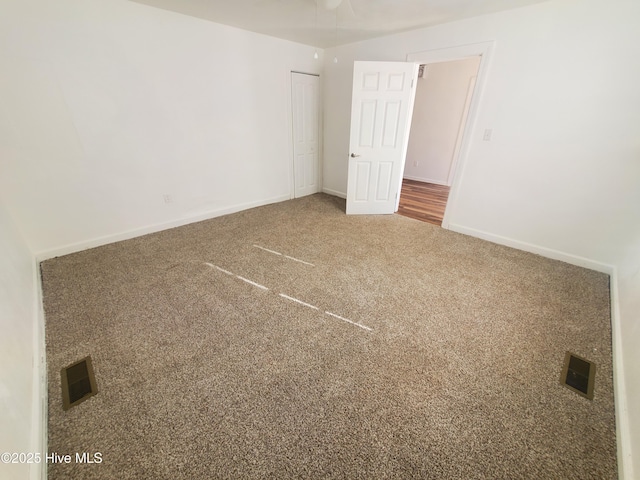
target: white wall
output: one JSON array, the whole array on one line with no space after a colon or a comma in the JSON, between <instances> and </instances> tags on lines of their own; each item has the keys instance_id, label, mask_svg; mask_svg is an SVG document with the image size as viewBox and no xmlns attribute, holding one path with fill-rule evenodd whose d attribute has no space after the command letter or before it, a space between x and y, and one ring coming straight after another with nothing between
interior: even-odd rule
<instances>
[{"instance_id":1,"label":"white wall","mask_svg":"<svg viewBox=\"0 0 640 480\"><path fill-rule=\"evenodd\" d=\"M409 53L495 40L487 77L464 159L453 186L447 214L450 228L604 270L616 265L621 272L628 262L638 264L638 258L625 253L640 240L640 66L640 3L635 0L554 0L544 3L327 50L324 59L340 58L336 66L325 60L325 152L324 189L334 192L346 193L352 69L353 60L404 61ZM638 315L631 306L639 294L637 280L621 280L621 328L629 409L640 404L640 376L634 344L639 344ZM634 412L629 421L637 472L640 472L640 418ZM492 142L482 142L482 134L485 128L493 129Z\"/></svg>"},{"instance_id":2,"label":"white wall","mask_svg":"<svg viewBox=\"0 0 640 480\"><path fill-rule=\"evenodd\" d=\"M0 182L9 212L18 220L32 252L65 252L144 231L291 197L290 70L320 73L322 61L313 59L314 48L245 31L122 0L4 0L0 20L0 62L0 160L3 171ZM165 195L170 195L173 203L165 203Z\"/></svg>"},{"instance_id":3,"label":"white wall","mask_svg":"<svg viewBox=\"0 0 640 480\"><path fill-rule=\"evenodd\" d=\"M452 181L452 167L455 152L461 138L468 97L471 93L470 88L472 78L476 76L480 61L480 57L451 61L434 63L425 65L423 77L418 78L410 135L403 178L431 183L450 186Z\"/></svg>"},{"instance_id":4,"label":"white wall","mask_svg":"<svg viewBox=\"0 0 640 480\"><path fill-rule=\"evenodd\" d=\"M34 374L33 370L34 350L36 290L34 278L34 264L33 257L19 231L0 202L0 332L0 431L0 453L9 452L32 452L37 444L37 439L33 438L33 430L38 428L38 419L32 417L34 404L38 404L39 392L34 386ZM29 478L29 464L6 464L0 461L0 478Z\"/></svg>"}]
</instances>

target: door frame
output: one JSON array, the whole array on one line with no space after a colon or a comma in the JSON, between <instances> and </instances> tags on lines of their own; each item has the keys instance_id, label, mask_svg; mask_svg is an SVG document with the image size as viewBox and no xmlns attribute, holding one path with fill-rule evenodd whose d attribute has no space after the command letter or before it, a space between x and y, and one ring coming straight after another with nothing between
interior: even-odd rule
<instances>
[{"instance_id":1,"label":"door frame","mask_svg":"<svg viewBox=\"0 0 640 480\"><path fill-rule=\"evenodd\" d=\"M442 228L448 229L451 213L455 208L470 149L476 126L480 104L486 87L489 69L496 41L488 41L473 44L435 49L407 54L407 61L419 64L425 64L459 60L470 57L480 56L480 63L474 88L462 136L462 140L457 155L457 159L454 159L455 169L442 223Z\"/></svg>"}]
</instances>

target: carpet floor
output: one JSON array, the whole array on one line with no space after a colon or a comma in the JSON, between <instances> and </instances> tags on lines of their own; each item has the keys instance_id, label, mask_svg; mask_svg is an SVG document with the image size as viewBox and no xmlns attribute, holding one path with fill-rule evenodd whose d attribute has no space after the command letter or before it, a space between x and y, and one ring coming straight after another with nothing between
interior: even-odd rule
<instances>
[{"instance_id":1,"label":"carpet floor","mask_svg":"<svg viewBox=\"0 0 640 480\"><path fill-rule=\"evenodd\" d=\"M319 194L221 217L42 262L49 391L49 452L73 455L71 463L48 465L49 479L268 479L306 478L365 479L417 478L434 479L615 479L617 474L608 275L454 233L402 216L345 216L343 199ZM88 355L92 357L99 393L65 412L62 407L60 369ZM566 350L597 364L594 400L585 399L559 383ZM75 453L100 454L101 463L77 463Z\"/></svg>"}]
</instances>

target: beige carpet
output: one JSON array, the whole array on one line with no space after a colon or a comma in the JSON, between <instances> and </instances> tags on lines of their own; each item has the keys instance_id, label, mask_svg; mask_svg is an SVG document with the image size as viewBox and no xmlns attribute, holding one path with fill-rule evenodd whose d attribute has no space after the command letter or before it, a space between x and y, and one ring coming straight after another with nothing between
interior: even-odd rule
<instances>
[{"instance_id":1,"label":"beige carpet","mask_svg":"<svg viewBox=\"0 0 640 480\"><path fill-rule=\"evenodd\" d=\"M50 479L309 478L369 479L396 478L473 479L616 479L615 436L608 276L454 233L400 216L345 216L343 200L320 194L251 210L46 261L42 265L49 379L49 451L61 454L102 453L102 464L49 464ZM100 393L66 412L62 410L60 369L88 354L92 356ZM559 378L567 349L598 364L593 402L560 385Z\"/></svg>"}]
</instances>

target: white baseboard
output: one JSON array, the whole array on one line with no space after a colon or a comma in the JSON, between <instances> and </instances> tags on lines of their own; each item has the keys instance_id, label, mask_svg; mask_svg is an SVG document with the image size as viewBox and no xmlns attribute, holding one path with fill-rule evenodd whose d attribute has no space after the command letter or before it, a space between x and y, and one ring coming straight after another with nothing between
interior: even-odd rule
<instances>
[{"instance_id":1,"label":"white baseboard","mask_svg":"<svg viewBox=\"0 0 640 480\"><path fill-rule=\"evenodd\" d=\"M35 256L37 263L45 260L59 256L66 255L116 242L130 239L148 234L186 225L192 223L198 222L252 208L285 201L290 199L289 194L258 201L250 202L231 206L187 216L176 220L150 225L127 231L100 237L85 241L74 243L48 250L37 252Z\"/></svg>"},{"instance_id":2,"label":"white baseboard","mask_svg":"<svg viewBox=\"0 0 640 480\"><path fill-rule=\"evenodd\" d=\"M405 179L417 181L426 183L437 184L435 185L451 186L445 181L431 179L423 177L420 177L408 175L404 175L403 178Z\"/></svg>"},{"instance_id":3,"label":"white baseboard","mask_svg":"<svg viewBox=\"0 0 640 480\"><path fill-rule=\"evenodd\" d=\"M479 238L495 243L536 254L549 258L611 275L612 275L615 269L613 265L607 264L582 257L552 249L505 237L482 231L456 224L449 224L447 229L460 233Z\"/></svg>"},{"instance_id":4,"label":"white baseboard","mask_svg":"<svg viewBox=\"0 0 640 480\"><path fill-rule=\"evenodd\" d=\"M613 272L610 277L612 335L614 390L616 425L618 470L618 479L623 480L633 480L634 476L633 467L631 436L629 428L629 420L623 357L622 344L621 321L619 307L619 297L617 268Z\"/></svg>"},{"instance_id":5,"label":"white baseboard","mask_svg":"<svg viewBox=\"0 0 640 480\"><path fill-rule=\"evenodd\" d=\"M347 196L346 193L341 192L326 188L323 188L322 191L324 193L341 198L346 199Z\"/></svg>"},{"instance_id":6,"label":"white baseboard","mask_svg":"<svg viewBox=\"0 0 640 480\"><path fill-rule=\"evenodd\" d=\"M631 440L629 426L629 421L623 359L617 275L617 268L613 265L607 264L582 257L497 235L456 224L449 224L450 230L521 250L541 255L545 257L608 274L610 278L610 292L614 389L615 412L616 418L617 454L619 480L630 480L634 478L633 469Z\"/></svg>"}]
</instances>

